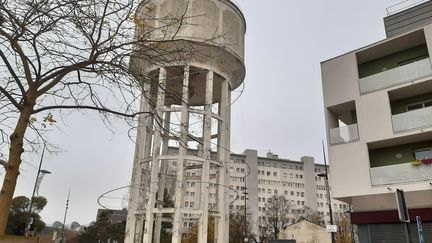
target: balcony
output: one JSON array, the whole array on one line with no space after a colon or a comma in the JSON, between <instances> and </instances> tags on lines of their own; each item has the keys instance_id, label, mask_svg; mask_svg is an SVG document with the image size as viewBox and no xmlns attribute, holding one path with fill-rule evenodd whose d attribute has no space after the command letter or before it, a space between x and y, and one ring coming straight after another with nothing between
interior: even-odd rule
<instances>
[{"instance_id":1,"label":"balcony","mask_svg":"<svg viewBox=\"0 0 432 243\"><path fill-rule=\"evenodd\" d=\"M403 163L401 164L382 166L378 167L370 168L371 183L373 186L386 185L411 182L424 181L432 179L432 165L413 165L410 163Z\"/></svg>"},{"instance_id":2,"label":"balcony","mask_svg":"<svg viewBox=\"0 0 432 243\"><path fill-rule=\"evenodd\" d=\"M427 108L418 109L394 115L392 117L393 128L394 132L398 132L405 131L422 128L432 126L432 107L425 107Z\"/></svg>"},{"instance_id":3,"label":"balcony","mask_svg":"<svg viewBox=\"0 0 432 243\"><path fill-rule=\"evenodd\" d=\"M362 94L371 92L379 90L401 84L423 77L432 74L432 70L429 58L425 58L408 64L391 69L381 72L359 79L360 91Z\"/></svg>"},{"instance_id":4,"label":"balcony","mask_svg":"<svg viewBox=\"0 0 432 243\"><path fill-rule=\"evenodd\" d=\"M355 141L359 139L358 130L358 125L356 124L352 124L350 125L344 126L330 129L329 132L330 140L330 144L336 144L347 143Z\"/></svg>"}]
</instances>

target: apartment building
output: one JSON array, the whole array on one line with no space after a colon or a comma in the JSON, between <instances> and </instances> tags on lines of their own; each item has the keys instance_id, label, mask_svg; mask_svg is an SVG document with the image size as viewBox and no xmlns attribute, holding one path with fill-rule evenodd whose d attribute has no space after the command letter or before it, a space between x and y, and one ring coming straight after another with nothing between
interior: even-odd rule
<instances>
[{"instance_id":1,"label":"apartment building","mask_svg":"<svg viewBox=\"0 0 432 243\"><path fill-rule=\"evenodd\" d=\"M265 157L258 156L257 151L248 149L242 154L231 154L230 177L230 185L234 190L230 194L229 198L231 201L230 208L237 210L243 210L245 205L251 213L252 222L258 222L266 216L264 211L266 202L274 195L283 195L290 201L293 208L293 214L300 214L304 213L306 207L318 212L328 224L330 219L325 182L325 178L317 175L325 173L325 166L322 164L316 164L313 157L304 156L298 161L280 158L275 154L268 152ZM332 200L333 217L338 217L349 210L349 205L338 200ZM254 231L257 232L258 223L254 223Z\"/></svg>"},{"instance_id":2,"label":"apartment building","mask_svg":"<svg viewBox=\"0 0 432 243\"><path fill-rule=\"evenodd\" d=\"M328 224L329 220L329 208L327 202L325 182L325 178L317 175L325 173L325 166L322 164L316 164L313 157L303 157L298 161L280 158L275 154L268 152L265 157L258 156L256 150L247 149L241 154L231 154L231 160L229 166L229 190L228 202L231 210L242 212L247 207L249 213L254 227L253 231L258 235L258 223L265 215L264 209L267 201L274 195L283 195L291 202L293 215L300 214L305 212L306 207L318 212ZM196 182L200 175L200 168L194 167L195 166L192 162L187 168L185 180L184 195L184 208L194 208L199 201L200 187ZM211 176L210 179L209 209L217 208L216 193L219 188L216 176ZM332 200L332 204L333 214L335 218L350 210L348 204L337 200ZM196 223L197 218L193 215L184 215L183 227L185 232ZM176 169L174 162L167 174L172 174ZM189 154L199 153L200 152L193 150L189 150ZM171 148L170 153L176 153L176 148Z\"/></svg>"},{"instance_id":3,"label":"apartment building","mask_svg":"<svg viewBox=\"0 0 432 243\"><path fill-rule=\"evenodd\" d=\"M412 241L418 241L416 215L422 218L425 242L432 242L432 91L432 72L430 54L432 50L432 1L428 1L390 15L384 19L387 38L377 42L323 62L321 64L330 168L332 174L330 181L334 198L351 204L353 208L352 222L357 225L358 231L356 236L360 242L407 242L408 234ZM409 228L399 221L395 196L395 189L404 190L411 221Z\"/></svg>"}]
</instances>

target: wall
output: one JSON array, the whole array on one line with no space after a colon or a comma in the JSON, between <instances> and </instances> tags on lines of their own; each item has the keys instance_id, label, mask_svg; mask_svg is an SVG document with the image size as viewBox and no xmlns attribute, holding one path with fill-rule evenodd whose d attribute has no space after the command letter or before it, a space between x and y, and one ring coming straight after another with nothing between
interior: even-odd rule
<instances>
[{"instance_id":1,"label":"wall","mask_svg":"<svg viewBox=\"0 0 432 243\"><path fill-rule=\"evenodd\" d=\"M388 16L384 18L384 23L387 37L398 35L402 33L422 26L428 23L432 22L432 1L429 1L405 10L401 12Z\"/></svg>"},{"instance_id":2,"label":"wall","mask_svg":"<svg viewBox=\"0 0 432 243\"><path fill-rule=\"evenodd\" d=\"M303 168L304 172L305 192L305 205L315 211L317 210L317 194L315 176L316 178L314 159L315 158L311 157L303 156L305 157L301 157L301 160L304 164Z\"/></svg>"}]
</instances>

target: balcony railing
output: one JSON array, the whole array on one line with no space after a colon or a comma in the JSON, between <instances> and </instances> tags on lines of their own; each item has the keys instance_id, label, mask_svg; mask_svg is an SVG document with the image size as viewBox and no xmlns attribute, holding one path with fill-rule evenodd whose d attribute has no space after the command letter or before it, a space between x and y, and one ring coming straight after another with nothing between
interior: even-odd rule
<instances>
[{"instance_id":1,"label":"balcony railing","mask_svg":"<svg viewBox=\"0 0 432 243\"><path fill-rule=\"evenodd\" d=\"M330 138L330 142L331 144L335 144L346 143L358 140L359 138L358 132L358 128L357 124L353 124L347 126L335 128L330 129L329 132Z\"/></svg>"},{"instance_id":2,"label":"balcony railing","mask_svg":"<svg viewBox=\"0 0 432 243\"><path fill-rule=\"evenodd\" d=\"M429 57L421 60L395 68L388 70L369 76L359 79L360 93L366 93L386 88L408 82L418 78L432 74L432 70Z\"/></svg>"},{"instance_id":3,"label":"balcony railing","mask_svg":"<svg viewBox=\"0 0 432 243\"><path fill-rule=\"evenodd\" d=\"M392 118L393 128L394 132L398 132L416 129L425 127L432 126L432 107L428 107L424 108L410 111L404 113L393 115Z\"/></svg>"},{"instance_id":4,"label":"balcony railing","mask_svg":"<svg viewBox=\"0 0 432 243\"><path fill-rule=\"evenodd\" d=\"M410 163L404 163L402 164L385 166L370 168L371 184L375 186L378 185L385 185L401 183L421 181L428 180L432 179L432 165L421 165L415 166Z\"/></svg>"}]
</instances>

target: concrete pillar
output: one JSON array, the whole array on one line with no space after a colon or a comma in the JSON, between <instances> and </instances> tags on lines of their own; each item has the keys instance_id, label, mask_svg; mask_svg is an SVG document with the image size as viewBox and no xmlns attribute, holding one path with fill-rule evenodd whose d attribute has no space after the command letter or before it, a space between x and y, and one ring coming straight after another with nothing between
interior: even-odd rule
<instances>
[{"instance_id":1,"label":"concrete pillar","mask_svg":"<svg viewBox=\"0 0 432 243\"><path fill-rule=\"evenodd\" d=\"M153 229L154 211L154 207L156 199L156 194L158 187L159 180L158 179L158 172L160 160L159 161L160 154L162 133L161 126L155 126L154 131L154 135L152 157L151 165L150 186L148 194L148 198L146 210L146 219L144 227L143 243L152 243ZM162 111L164 107L165 93L166 77L167 73L165 68L159 68L159 77L157 91L157 98L155 119L161 120L157 123L162 124L163 115Z\"/></svg>"},{"instance_id":2,"label":"concrete pillar","mask_svg":"<svg viewBox=\"0 0 432 243\"><path fill-rule=\"evenodd\" d=\"M225 237L228 233L226 225L228 224L229 220L227 217L229 210L227 207L228 191L225 186L228 177L229 180L229 174L227 177L227 172L229 169L230 156L229 143L230 126L229 128L230 120L229 122L230 104L229 96L230 94L229 85L227 80L223 80L221 86L221 98L218 111L221 118L218 125L218 160L223 165L218 174L217 197L217 208L219 215L216 222L217 230L215 231L216 243L223 243L227 242Z\"/></svg>"},{"instance_id":3,"label":"concrete pillar","mask_svg":"<svg viewBox=\"0 0 432 243\"><path fill-rule=\"evenodd\" d=\"M179 145L179 149L177 163L176 185L174 205L173 228L172 243L181 243L181 238L182 217L181 208L183 207L184 181L184 172L185 158L187 154L188 138L189 113L188 109L189 103L189 65L184 66L183 77L182 99L181 114L180 136Z\"/></svg>"},{"instance_id":4,"label":"concrete pillar","mask_svg":"<svg viewBox=\"0 0 432 243\"><path fill-rule=\"evenodd\" d=\"M211 70L207 72L206 79L206 86L205 99L204 112L203 135L203 157L204 159L202 167L201 189L201 193L200 204L201 214L198 226L198 243L207 243L208 227L208 222L209 184L210 163L211 157L211 130L213 94L213 78L214 74Z\"/></svg>"}]
</instances>

